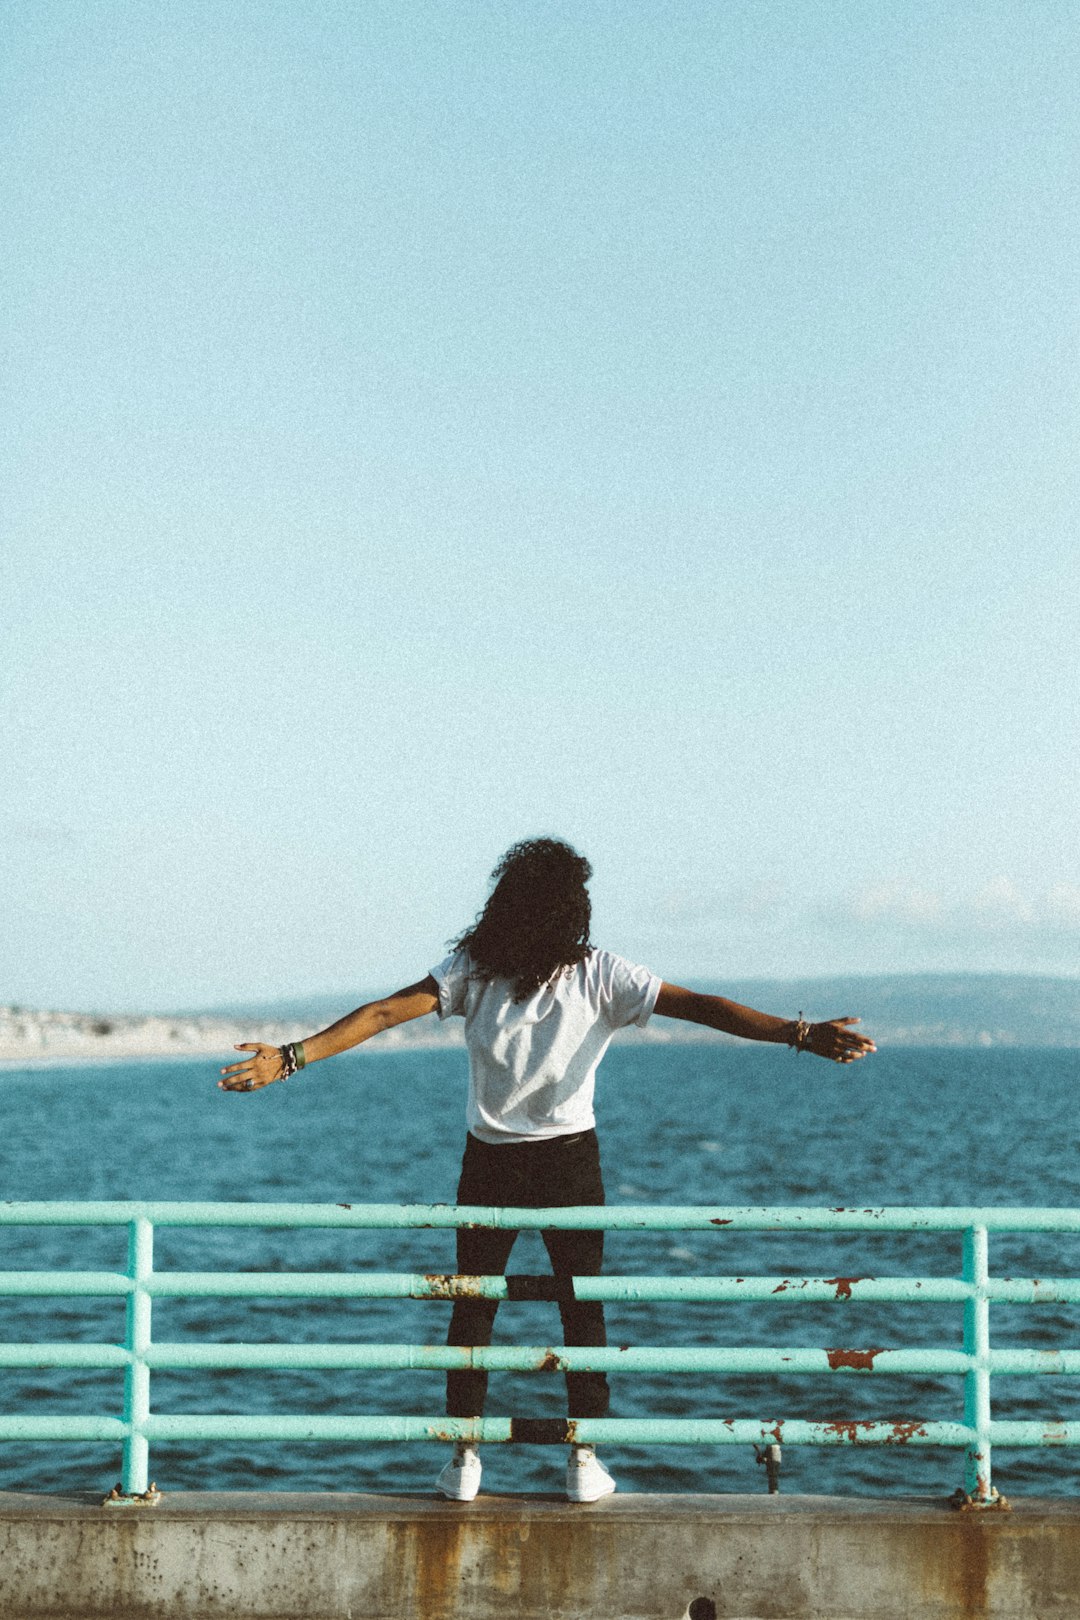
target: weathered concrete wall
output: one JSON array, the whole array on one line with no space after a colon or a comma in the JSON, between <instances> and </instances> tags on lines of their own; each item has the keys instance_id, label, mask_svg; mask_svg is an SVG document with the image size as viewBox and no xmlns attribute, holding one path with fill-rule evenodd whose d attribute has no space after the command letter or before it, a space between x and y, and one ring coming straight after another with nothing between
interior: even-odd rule
<instances>
[{"instance_id":1,"label":"weathered concrete wall","mask_svg":"<svg viewBox=\"0 0 1080 1620\"><path fill-rule=\"evenodd\" d=\"M1080 1504L1060 1501L1017 1502L1012 1513L959 1514L943 1503L796 1497L620 1496L583 1508L544 1498L492 1497L463 1506L421 1499L350 1495L167 1494L156 1508L101 1508L97 1498L0 1495L0 1616L5 1620L389 1620L713 1620L1037 1620L1075 1620L1080 1611Z\"/></svg>"}]
</instances>

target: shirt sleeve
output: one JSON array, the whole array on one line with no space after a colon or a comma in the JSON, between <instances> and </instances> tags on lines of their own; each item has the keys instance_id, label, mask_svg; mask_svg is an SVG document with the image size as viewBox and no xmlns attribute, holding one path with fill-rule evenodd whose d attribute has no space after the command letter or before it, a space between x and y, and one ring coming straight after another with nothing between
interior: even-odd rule
<instances>
[{"instance_id":1,"label":"shirt sleeve","mask_svg":"<svg viewBox=\"0 0 1080 1620\"><path fill-rule=\"evenodd\" d=\"M643 966L637 965L611 953L603 952L601 963L601 980L602 1002L613 1027L618 1028L635 1024L640 1027L645 1027L654 1009L662 984L661 978Z\"/></svg>"},{"instance_id":2,"label":"shirt sleeve","mask_svg":"<svg viewBox=\"0 0 1080 1620\"><path fill-rule=\"evenodd\" d=\"M465 1001L469 978L470 962L466 951L458 950L429 971L436 983L438 994L437 1014L440 1020L465 1013Z\"/></svg>"}]
</instances>

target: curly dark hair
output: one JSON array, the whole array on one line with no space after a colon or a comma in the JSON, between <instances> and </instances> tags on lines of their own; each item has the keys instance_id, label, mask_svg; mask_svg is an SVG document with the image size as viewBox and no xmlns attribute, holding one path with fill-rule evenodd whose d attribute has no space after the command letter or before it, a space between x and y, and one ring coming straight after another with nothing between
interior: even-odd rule
<instances>
[{"instance_id":1,"label":"curly dark hair","mask_svg":"<svg viewBox=\"0 0 1080 1620\"><path fill-rule=\"evenodd\" d=\"M450 943L467 950L481 979L506 978L512 980L514 1002L524 1001L563 968L582 962L592 949L590 941L591 905L586 885L593 872L588 861L564 841L544 837L518 841L503 855L491 875L494 890L473 925Z\"/></svg>"}]
</instances>

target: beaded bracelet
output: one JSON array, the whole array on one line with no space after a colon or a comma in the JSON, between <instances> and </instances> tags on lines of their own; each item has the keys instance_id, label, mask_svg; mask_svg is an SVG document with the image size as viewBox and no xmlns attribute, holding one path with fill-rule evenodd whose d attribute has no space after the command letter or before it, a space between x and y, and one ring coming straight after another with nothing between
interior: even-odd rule
<instances>
[{"instance_id":1,"label":"beaded bracelet","mask_svg":"<svg viewBox=\"0 0 1080 1620\"><path fill-rule=\"evenodd\" d=\"M801 1009L798 1016L793 1039L790 1044L795 1048L798 1055L808 1048L810 1036L813 1026L805 1020Z\"/></svg>"},{"instance_id":2,"label":"beaded bracelet","mask_svg":"<svg viewBox=\"0 0 1080 1620\"><path fill-rule=\"evenodd\" d=\"M288 1043L279 1048L279 1054L282 1066L282 1071L278 1078L283 1082L307 1065L302 1042L296 1043Z\"/></svg>"}]
</instances>

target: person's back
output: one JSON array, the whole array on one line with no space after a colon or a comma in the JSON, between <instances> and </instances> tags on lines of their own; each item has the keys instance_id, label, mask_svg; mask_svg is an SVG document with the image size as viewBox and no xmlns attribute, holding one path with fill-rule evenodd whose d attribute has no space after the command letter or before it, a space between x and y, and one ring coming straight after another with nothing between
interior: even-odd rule
<instances>
[{"instance_id":1,"label":"person's back","mask_svg":"<svg viewBox=\"0 0 1080 1620\"><path fill-rule=\"evenodd\" d=\"M592 948L583 960L561 968L523 1000L514 1000L512 980L504 977L483 977L466 948L460 948L431 972L438 987L438 1017L463 1016L470 1061L470 1084L467 1114L468 1130L481 1140L493 1143L534 1140L594 1128L595 1072L615 1031L631 1024L644 1025L653 1011L662 981L654 974L611 953Z\"/></svg>"}]
</instances>

